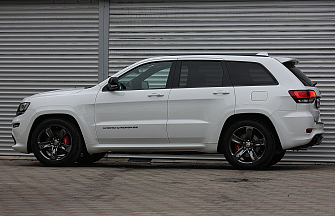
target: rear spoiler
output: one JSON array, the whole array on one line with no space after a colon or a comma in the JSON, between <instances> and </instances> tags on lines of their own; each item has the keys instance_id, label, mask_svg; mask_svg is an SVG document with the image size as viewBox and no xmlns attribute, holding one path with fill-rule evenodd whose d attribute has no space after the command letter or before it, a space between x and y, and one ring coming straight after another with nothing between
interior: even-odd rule
<instances>
[{"instance_id":1,"label":"rear spoiler","mask_svg":"<svg viewBox=\"0 0 335 216\"><path fill-rule=\"evenodd\" d=\"M286 63L290 63L294 65L298 64L299 60L295 58L278 57L272 57L277 60L283 64Z\"/></svg>"},{"instance_id":2,"label":"rear spoiler","mask_svg":"<svg viewBox=\"0 0 335 216\"><path fill-rule=\"evenodd\" d=\"M294 65L298 64L299 60L294 58L280 57L276 57L270 56L273 58L277 60L281 63L283 64L286 63L290 63ZM267 52L260 52L255 55L259 56L270 57Z\"/></svg>"}]
</instances>

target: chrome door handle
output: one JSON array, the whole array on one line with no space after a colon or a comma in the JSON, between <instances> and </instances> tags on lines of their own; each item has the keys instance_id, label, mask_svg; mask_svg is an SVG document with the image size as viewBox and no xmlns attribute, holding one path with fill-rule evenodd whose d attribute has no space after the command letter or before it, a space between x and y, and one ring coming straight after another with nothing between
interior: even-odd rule
<instances>
[{"instance_id":1,"label":"chrome door handle","mask_svg":"<svg viewBox=\"0 0 335 216\"><path fill-rule=\"evenodd\" d=\"M227 94L231 94L230 93L229 91L222 91L218 90L220 91L213 92L214 95L223 94L223 95Z\"/></svg>"},{"instance_id":2,"label":"chrome door handle","mask_svg":"<svg viewBox=\"0 0 335 216\"><path fill-rule=\"evenodd\" d=\"M149 94L148 97L162 97L165 95L162 93L151 93L153 94Z\"/></svg>"}]
</instances>

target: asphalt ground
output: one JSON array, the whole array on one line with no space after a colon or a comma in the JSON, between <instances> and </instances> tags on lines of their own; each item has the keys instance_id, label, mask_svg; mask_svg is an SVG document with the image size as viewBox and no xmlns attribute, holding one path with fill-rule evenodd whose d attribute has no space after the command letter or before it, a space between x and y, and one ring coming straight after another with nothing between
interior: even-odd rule
<instances>
[{"instance_id":1,"label":"asphalt ground","mask_svg":"<svg viewBox=\"0 0 335 216\"><path fill-rule=\"evenodd\" d=\"M128 159L112 159L108 158L89 166L76 165L72 167L45 167L33 158L0 157L0 215L335 215L335 163L294 163L282 162L266 170L254 171L234 170L226 161L198 161L154 160L150 162L144 162L128 161Z\"/></svg>"}]
</instances>

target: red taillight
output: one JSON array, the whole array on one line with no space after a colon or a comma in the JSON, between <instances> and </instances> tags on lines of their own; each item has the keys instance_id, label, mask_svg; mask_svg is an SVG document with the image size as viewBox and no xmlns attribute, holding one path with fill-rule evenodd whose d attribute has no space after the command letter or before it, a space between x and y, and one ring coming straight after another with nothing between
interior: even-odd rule
<instances>
[{"instance_id":1,"label":"red taillight","mask_svg":"<svg viewBox=\"0 0 335 216\"><path fill-rule=\"evenodd\" d=\"M289 93L294 100L298 103L312 103L314 102L316 98L316 94L315 91L311 90L290 90Z\"/></svg>"}]
</instances>

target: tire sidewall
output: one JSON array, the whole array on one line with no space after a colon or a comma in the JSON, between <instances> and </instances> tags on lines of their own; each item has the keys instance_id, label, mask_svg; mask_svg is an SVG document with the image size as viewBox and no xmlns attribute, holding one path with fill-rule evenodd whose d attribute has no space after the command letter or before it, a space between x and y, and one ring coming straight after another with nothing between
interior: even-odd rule
<instances>
[{"instance_id":1,"label":"tire sidewall","mask_svg":"<svg viewBox=\"0 0 335 216\"><path fill-rule=\"evenodd\" d=\"M78 129L75 125L68 121L64 119L60 119L57 118L53 119L47 119L41 122L33 131L31 141L32 151L39 162L40 162L44 165L49 166L69 166L76 162L77 159L79 158L82 147L82 139L80 133ZM42 130L46 129L47 127L51 125L55 125L55 124L63 127L70 133L72 140L72 144L70 152L63 158L60 160L50 160L46 158L41 154L38 143L38 137Z\"/></svg>"},{"instance_id":2,"label":"tire sidewall","mask_svg":"<svg viewBox=\"0 0 335 216\"><path fill-rule=\"evenodd\" d=\"M281 159L285 156L286 150L282 150L282 151L279 152L281 153L275 154L274 155L271 160L266 166L267 167L271 167L271 166L276 164L281 161Z\"/></svg>"},{"instance_id":3,"label":"tire sidewall","mask_svg":"<svg viewBox=\"0 0 335 216\"><path fill-rule=\"evenodd\" d=\"M91 154L87 153L82 153L79 158L78 158L76 162L83 164L88 164L96 162L103 158L106 154L106 152L102 152L104 153L95 153Z\"/></svg>"},{"instance_id":4,"label":"tire sidewall","mask_svg":"<svg viewBox=\"0 0 335 216\"><path fill-rule=\"evenodd\" d=\"M238 169L260 169L266 166L271 160L274 154L275 148L275 144L274 137L271 131L267 126L260 122L253 120L243 120L241 121L236 122L232 125L231 125L225 133L222 145L223 153L227 161L234 167ZM231 137L236 130L241 127L245 127L246 126L250 126L256 128L263 134L266 141L265 151L261 158L257 161L253 163L249 164L240 162L231 154L229 144L230 146L230 141Z\"/></svg>"}]
</instances>

